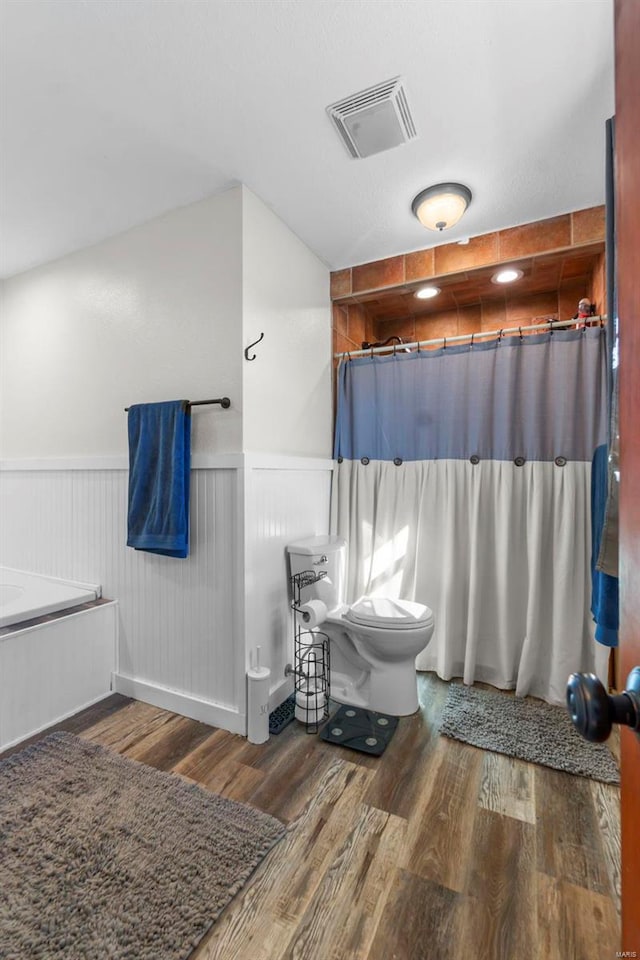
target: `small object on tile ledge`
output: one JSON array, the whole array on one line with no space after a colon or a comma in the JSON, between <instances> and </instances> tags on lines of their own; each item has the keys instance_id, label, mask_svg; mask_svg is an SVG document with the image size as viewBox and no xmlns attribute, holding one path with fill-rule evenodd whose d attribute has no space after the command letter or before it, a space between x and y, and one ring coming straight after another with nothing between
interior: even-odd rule
<instances>
[{"instance_id":1,"label":"small object on tile ledge","mask_svg":"<svg viewBox=\"0 0 640 960\"><path fill-rule=\"evenodd\" d=\"M364 341L361 344L361 349L366 350L380 348L393 344L394 344L393 349L395 354L398 344L403 348L405 352L412 352L407 348L403 346L404 342L400 336L393 335L382 341L372 341L374 342Z\"/></svg>"},{"instance_id":2,"label":"small object on tile ledge","mask_svg":"<svg viewBox=\"0 0 640 960\"><path fill-rule=\"evenodd\" d=\"M587 319L595 315L596 311L596 306L587 298L581 298L578 304L577 312L572 319Z\"/></svg>"}]
</instances>

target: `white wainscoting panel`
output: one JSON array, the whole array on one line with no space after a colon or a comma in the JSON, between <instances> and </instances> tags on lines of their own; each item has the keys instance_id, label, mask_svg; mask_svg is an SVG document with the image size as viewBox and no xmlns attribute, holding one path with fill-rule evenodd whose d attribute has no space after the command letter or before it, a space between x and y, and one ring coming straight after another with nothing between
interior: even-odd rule
<instances>
[{"instance_id":1,"label":"white wainscoting panel","mask_svg":"<svg viewBox=\"0 0 640 960\"><path fill-rule=\"evenodd\" d=\"M117 631L117 603L103 605L8 634L0 637L0 750L5 748L47 727L109 695L115 662Z\"/></svg>"},{"instance_id":2,"label":"white wainscoting panel","mask_svg":"<svg viewBox=\"0 0 640 960\"><path fill-rule=\"evenodd\" d=\"M118 600L119 637L115 684L117 690L237 732L245 730L246 670L257 645L261 646L263 662L272 668L271 707L283 700L291 685L284 677L284 664L292 658L292 615L289 607L288 570L285 546L294 539L328 531L332 461L322 459L240 454L192 468L190 558L181 561L126 548L127 470L123 461L107 465L87 459L87 469L78 461L47 466L46 462L4 464L0 474L0 560L10 567L69 579L101 583L104 597Z\"/></svg>"},{"instance_id":3,"label":"white wainscoting panel","mask_svg":"<svg viewBox=\"0 0 640 960\"><path fill-rule=\"evenodd\" d=\"M297 539L328 532L332 461L310 461L306 468L298 461L293 461L290 469L285 458L269 467L257 466L247 470L245 537L245 622L248 656L260 644L263 662L271 669L271 707L284 700L292 688L292 680L284 681L285 664L293 660L293 615L290 608L289 573L286 545Z\"/></svg>"},{"instance_id":4,"label":"white wainscoting panel","mask_svg":"<svg viewBox=\"0 0 640 960\"><path fill-rule=\"evenodd\" d=\"M1 555L7 566L64 578L102 583L104 597L119 600L119 674L211 702L231 712L244 714L244 652L238 630L238 604L234 596L238 547L238 471L234 469L192 470L190 556L185 560L162 557L126 548L127 471L118 469L4 470L0 475L2 519Z\"/></svg>"}]
</instances>

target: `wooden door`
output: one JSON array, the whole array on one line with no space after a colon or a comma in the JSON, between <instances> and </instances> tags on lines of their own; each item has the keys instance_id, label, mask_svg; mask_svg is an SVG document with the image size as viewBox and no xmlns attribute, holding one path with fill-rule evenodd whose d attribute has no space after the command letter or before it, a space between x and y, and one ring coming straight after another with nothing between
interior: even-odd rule
<instances>
[{"instance_id":1,"label":"wooden door","mask_svg":"<svg viewBox=\"0 0 640 960\"><path fill-rule=\"evenodd\" d=\"M616 84L615 155L618 317L620 324L620 582L621 607L619 683L623 685L632 667L640 664L640 121L640 2L636 0L615 0L615 70ZM622 902L622 950L640 958L640 739L627 727L621 730Z\"/></svg>"}]
</instances>

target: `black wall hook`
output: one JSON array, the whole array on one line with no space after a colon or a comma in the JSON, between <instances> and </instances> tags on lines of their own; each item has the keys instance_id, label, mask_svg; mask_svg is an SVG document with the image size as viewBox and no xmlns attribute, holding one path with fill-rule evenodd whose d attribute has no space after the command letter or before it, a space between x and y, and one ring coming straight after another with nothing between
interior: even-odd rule
<instances>
[{"instance_id":1,"label":"black wall hook","mask_svg":"<svg viewBox=\"0 0 640 960\"><path fill-rule=\"evenodd\" d=\"M244 352L245 360L252 361L256 359L256 355L249 356L249 350L256 345L261 342L264 337L264 332L262 332L259 338L255 341L245 348Z\"/></svg>"}]
</instances>

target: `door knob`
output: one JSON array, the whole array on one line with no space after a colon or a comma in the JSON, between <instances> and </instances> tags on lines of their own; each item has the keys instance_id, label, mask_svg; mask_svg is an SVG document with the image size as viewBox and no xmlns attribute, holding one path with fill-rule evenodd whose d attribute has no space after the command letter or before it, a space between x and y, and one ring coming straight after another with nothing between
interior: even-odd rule
<instances>
[{"instance_id":1,"label":"door knob","mask_svg":"<svg viewBox=\"0 0 640 960\"><path fill-rule=\"evenodd\" d=\"M634 667L627 679L627 689L622 693L614 696L608 695L601 681L593 674L574 673L570 676L567 686L567 708L576 729L588 740L596 742L604 741L609 737L613 724L631 726L640 738L640 667Z\"/></svg>"}]
</instances>

